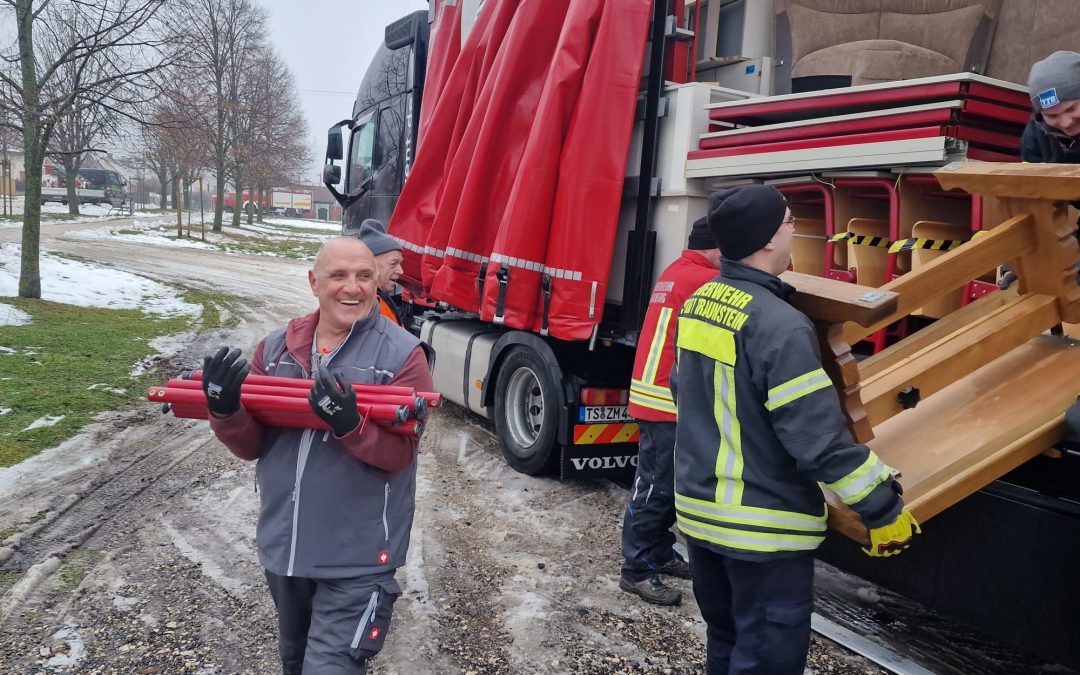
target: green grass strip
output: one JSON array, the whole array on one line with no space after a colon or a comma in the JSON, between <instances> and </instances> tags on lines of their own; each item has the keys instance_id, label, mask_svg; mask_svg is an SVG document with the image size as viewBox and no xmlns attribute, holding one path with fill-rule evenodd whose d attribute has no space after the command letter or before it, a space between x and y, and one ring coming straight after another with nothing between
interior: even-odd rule
<instances>
[{"instance_id":1,"label":"green grass strip","mask_svg":"<svg viewBox=\"0 0 1080 675\"><path fill-rule=\"evenodd\" d=\"M12 465L71 438L98 413L147 404L144 397L147 386L161 383L174 373L148 372L132 378L133 365L156 352L148 343L155 338L197 330L199 326L217 327L222 325L220 308L229 308L233 301L230 296L186 290L180 292L186 302L204 306L204 314L193 322L192 317L159 318L134 310L87 308L39 300L0 298L0 302L16 307L32 317L32 323L22 326L0 326L0 410L10 409L0 416L0 467ZM26 429L42 417L63 415L63 419L51 426ZM226 324L236 322L232 312Z\"/></svg>"}]
</instances>

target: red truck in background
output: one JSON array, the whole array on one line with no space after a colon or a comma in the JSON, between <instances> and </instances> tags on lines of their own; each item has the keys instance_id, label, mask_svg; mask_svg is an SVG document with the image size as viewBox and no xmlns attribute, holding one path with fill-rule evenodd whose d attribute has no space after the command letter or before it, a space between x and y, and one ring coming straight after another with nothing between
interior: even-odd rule
<instances>
[{"instance_id":1,"label":"red truck in background","mask_svg":"<svg viewBox=\"0 0 1080 675\"><path fill-rule=\"evenodd\" d=\"M288 217L310 217L313 207L312 194L311 190L282 188L276 188L261 196L258 205L265 213L279 214ZM236 192L226 191L223 201L223 209L225 213L233 213L237 206ZM245 210L251 205L257 204L246 189L241 196L241 208ZM212 204L211 208L216 208L216 194L211 197Z\"/></svg>"}]
</instances>

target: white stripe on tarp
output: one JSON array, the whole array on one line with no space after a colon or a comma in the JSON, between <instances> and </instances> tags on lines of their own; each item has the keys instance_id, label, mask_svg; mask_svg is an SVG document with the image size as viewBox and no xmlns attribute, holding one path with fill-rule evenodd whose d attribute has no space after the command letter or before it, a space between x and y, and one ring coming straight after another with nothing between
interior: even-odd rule
<instances>
[{"instance_id":1,"label":"white stripe on tarp","mask_svg":"<svg viewBox=\"0 0 1080 675\"><path fill-rule=\"evenodd\" d=\"M584 276L581 271L550 267L538 261L528 260L497 253L492 253L490 258L474 252L449 247L444 251L431 246L421 246L398 237L393 237L398 243L409 250L422 254L440 257L450 256L481 264L491 262L539 273L546 273L555 278L581 282Z\"/></svg>"}]
</instances>

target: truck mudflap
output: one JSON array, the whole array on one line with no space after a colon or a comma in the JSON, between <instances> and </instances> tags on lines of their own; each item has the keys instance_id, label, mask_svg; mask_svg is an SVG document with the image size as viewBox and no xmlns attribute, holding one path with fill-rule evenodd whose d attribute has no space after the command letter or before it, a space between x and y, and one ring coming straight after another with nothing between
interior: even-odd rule
<instances>
[{"instance_id":1,"label":"truck mudflap","mask_svg":"<svg viewBox=\"0 0 1080 675\"><path fill-rule=\"evenodd\" d=\"M562 480L607 479L624 484L629 484L633 479L638 462L637 443L584 444L570 445L562 447L560 462L560 476Z\"/></svg>"}]
</instances>

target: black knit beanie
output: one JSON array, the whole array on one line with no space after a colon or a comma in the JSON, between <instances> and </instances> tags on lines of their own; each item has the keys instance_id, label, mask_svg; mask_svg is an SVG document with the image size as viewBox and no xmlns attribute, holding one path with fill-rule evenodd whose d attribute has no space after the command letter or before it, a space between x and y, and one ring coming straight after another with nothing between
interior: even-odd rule
<instances>
[{"instance_id":1,"label":"black knit beanie","mask_svg":"<svg viewBox=\"0 0 1080 675\"><path fill-rule=\"evenodd\" d=\"M704 250L717 248L707 217L704 216L694 221L688 240L687 248L691 250Z\"/></svg>"},{"instance_id":2,"label":"black knit beanie","mask_svg":"<svg viewBox=\"0 0 1080 675\"><path fill-rule=\"evenodd\" d=\"M773 186L751 184L718 191L709 196L708 221L714 239L723 256L731 260L740 260L757 252L770 242L783 221L787 207L786 198Z\"/></svg>"}]
</instances>

